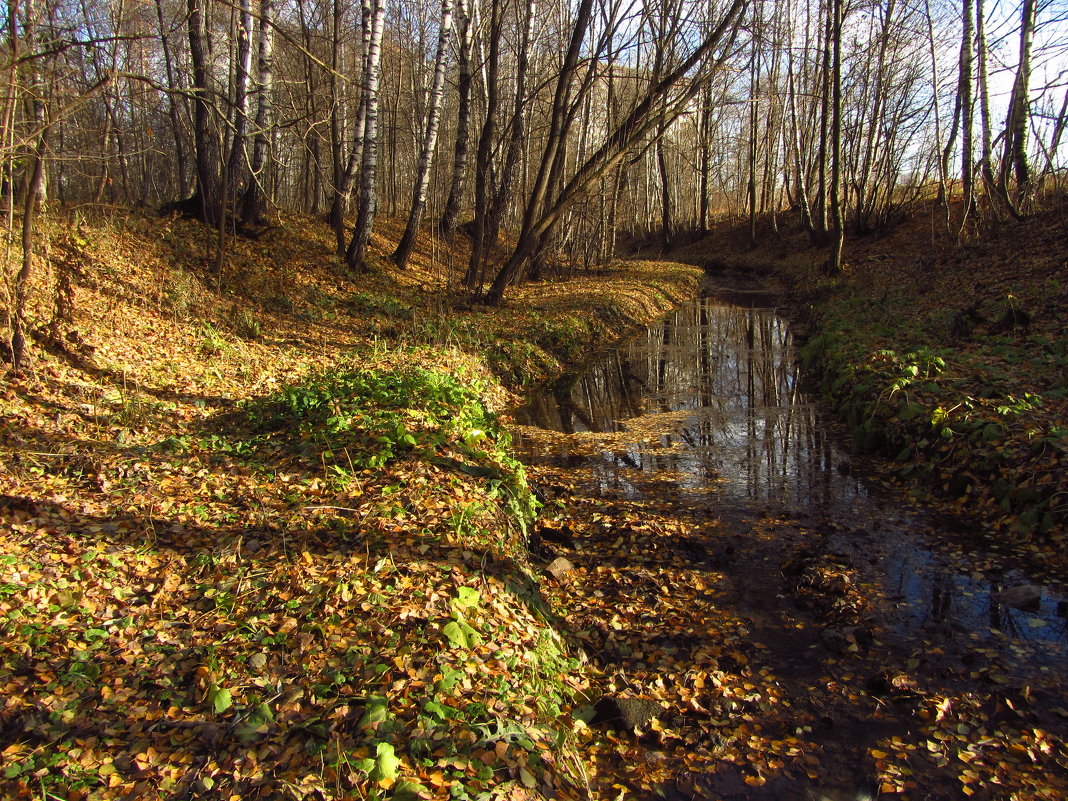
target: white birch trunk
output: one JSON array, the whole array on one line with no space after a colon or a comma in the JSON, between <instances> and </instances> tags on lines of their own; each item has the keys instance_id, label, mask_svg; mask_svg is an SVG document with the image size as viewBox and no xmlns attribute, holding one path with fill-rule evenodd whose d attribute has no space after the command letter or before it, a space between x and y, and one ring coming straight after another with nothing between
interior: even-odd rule
<instances>
[{"instance_id":1,"label":"white birch trunk","mask_svg":"<svg viewBox=\"0 0 1068 801\"><path fill-rule=\"evenodd\" d=\"M423 144L418 163L411 208L405 231L393 256L394 261L401 267L405 266L413 248L425 208L432 164L437 140L444 94L444 86L448 44L452 29L453 9L453 0L443 0L441 24L435 60L435 68L429 100L427 118Z\"/></svg>"},{"instance_id":2,"label":"white birch trunk","mask_svg":"<svg viewBox=\"0 0 1068 801\"><path fill-rule=\"evenodd\" d=\"M373 226L377 203L378 120L381 67L381 45L384 27L385 9L384 0L373 0L370 33L366 58L366 69L364 91L365 112L362 162L360 180L360 204L352 237L346 253L346 263L352 270L366 271L366 255Z\"/></svg>"},{"instance_id":3,"label":"white birch trunk","mask_svg":"<svg viewBox=\"0 0 1068 801\"><path fill-rule=\"evenodd\" d=\"M267 198L266 173L273 121L273 104L272 100L274 65L273 45L274 27L274 11L273 0L260 0L260 14L257 52L256 112L249 185L246 191L244 200L243 217L246 223L258 224L265 215Z\"/></svg>"}]
</instances>

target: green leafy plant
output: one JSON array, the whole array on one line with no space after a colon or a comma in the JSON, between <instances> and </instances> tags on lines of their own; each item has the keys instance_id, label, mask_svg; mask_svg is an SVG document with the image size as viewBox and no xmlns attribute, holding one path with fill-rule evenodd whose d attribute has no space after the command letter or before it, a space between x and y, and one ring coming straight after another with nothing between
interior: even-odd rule
<instances>
[{"instance_id":1,"label":"green leafy plant","mask_svg":"<svg viewBox=\"0 0 1068 801\"><path fill-rule=\"evenodd\" d=\"M482 639L480 633L466 620L466 614L477 609L481 599L480 592L469 587L460 587L455 598L451 601L453 619L443 627L443 633L454 648L469 649L481 643Z\"/></svg>"}]
</instances>

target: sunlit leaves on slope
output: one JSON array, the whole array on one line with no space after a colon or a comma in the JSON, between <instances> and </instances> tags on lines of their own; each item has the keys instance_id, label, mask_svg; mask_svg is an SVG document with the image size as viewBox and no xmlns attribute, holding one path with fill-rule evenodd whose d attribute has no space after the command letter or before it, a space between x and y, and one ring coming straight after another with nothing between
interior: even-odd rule
<instances>
[{"instance_id":1,"label":"sunlit leaves on slope","mask_svg":"<svg viewBox=\"0 0 1068 801\"><path fill-rule=\"evenodd\" d=\"M331 480L318 430L291 426L286 436L251 431L227 417L187 448L164 446L143 457L154 488L141 475L127 500L153 498L151 508L90 506L60 494L4 508L13 527L3 540L6 574L0 592L5 635L0 643L6 781L16 798L43 787L78 798L183 793L213 797L319 793L341 797L388 791L416 796L522 788L524 792L563 792L574 780L575 760L563 765L555 725L569 663L526 592L520 532L506 499L526 490L520 467L499 448L505 440L477 393L454 383L437 397L421 384L413 401L382 402L363 387L336 400L379 415L433 410L412 426L423 442L374 468L349 469L344 481ZM486 744L503 720L523 733L522 739L509 738L500 760ZM358 432L357 444L378 446Z\"/></svg>"}]
</instances>

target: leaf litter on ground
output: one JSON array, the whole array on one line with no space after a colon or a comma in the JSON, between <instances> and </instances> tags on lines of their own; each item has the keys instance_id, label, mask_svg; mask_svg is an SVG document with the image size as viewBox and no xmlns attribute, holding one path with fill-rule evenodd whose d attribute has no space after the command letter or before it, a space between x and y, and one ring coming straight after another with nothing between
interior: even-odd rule
<instances>
[{"instance_id":1,"label":"leaf litter on ground","mask_svg":"<svg viewBox=\"0 0 1068 801\"><path fill-rule=\"evenodd\" d=\"M99 224L79 247L86 269L64 340L39 349L30 373L1 387L3 465L0 469L0 748L3 795L14 798L484 798L587 797L582 761L560 712L568 697L587 683L574 653L552 626L523 543L536 504L497 415L512 398L497 377L519 387L600 346L694 292L699 273L690 266L645 263L521 291L510 308L454 310L463 299L435 244L424 242L408 272L390 271L385 257L376 272L352 283L340 277L325 226L295 218L257 242L238 240L221 276L211 274L210 240L194 222L132 218L118 225ZM44 273L32 299L34 324L49 318L51 275Z\"/></svg>"}]
</instances>

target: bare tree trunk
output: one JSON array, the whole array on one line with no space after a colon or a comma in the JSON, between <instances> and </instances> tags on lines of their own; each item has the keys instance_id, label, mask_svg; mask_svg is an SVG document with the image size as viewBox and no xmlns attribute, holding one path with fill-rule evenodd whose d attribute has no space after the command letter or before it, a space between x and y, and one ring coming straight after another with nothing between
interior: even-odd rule
<instances>
[{"instance_id":1,"label":"bare tree trunk","mask_svg":"<svg viewBox=\"0 0 1068 801\"><path fill-rule=\"evenodd\" d=\"M464 192L464 185L467 171L471 110L472 73L471 66L471 55L473 47L473 30L470 0L457 0L457 10L459 18L458 33L459 44L458 55L458 99L457 124L450 189L438 227L441 235L450 240L455 232Z\"/></svg>"},{"instance_id":2,"label":"bare tree trunk","mask_svg":"<svg viewBox=\"0 0 1068 801\"><path fill-rule=\"evenodd\" d=\"M783 126L781 99L777 88L780 83L781 44L778 27L771 23L770 28L774 38L771 44L770 64L767 69L767 111L764 123L765 133L764 138L766 150L761 181L761 199L760 206L762 213L767 213L772 231L778 233L779 189L778 185L780 150Z\"/></svg>"},{"instance_id":3,"label":"bare tree trunk","mask_svg":"<svg viewBox=\"0 0 1068 801\"><path fill-rule=\"evenodd\" d=\"M325 101L329 106L329 127L332 177L336 177L339 145L335 147L334 134L336 130L338 104L336 91L337 85L337 69L325 69L321 60L316 56L317 48L318 19L309 21L305 0L297 0L298 19L303 53L300 62L303 67L305 92L295 102L303 104L304 119L308 121L302 136L302 154L304 158L304 168L301 173L302 181L302 210L312 216L318 215L322 195L323 171L322 151L325 138L319 123L323 116L320 111L323 94L319 76L326 71L328 88ZM337 46L331 48L333 60L337 58ZM332 22L337 20L337 13L332 13ZM339 7L335 4L332 10L336 12ZM331 186L336 186L337 182L333 179Z\"/></svg>"},{"instance_id":4,"label":"bare tree trunk","mask_svg":"<svg viewBox=\"0 0 1068 801\"><path fill-rule=\"evenodd\" d=\"M489 36L489 55L485 71L486 113L479 139L475 160L475 204L471 254L463 285L469 289L480 291L483 280L483 263L487 223L492 183L492 153L496 124L496 117L499 98L499 77L500 46L502 37L503 3L499 0L492 0Z\"/></svg>"},{"instance_id":5,"label":"bare tree trunk","mask_svg":"<svg viewBox=\"0 0 1068 801\"><path fill-rule=\"evenodd\" d=\"M831 82L832 86L831 159L830 198L832 232L830 266L831 273L836 275L841 272L841 262L844 238L843 213L841 207L842 116L841 42L843 23L843 0L832 0L831 6L832 20L832 45L833 49Z\"/></svg>"},{"instance_id":6,"label":"bare tree trunk","mask_svg":"<svg viewBox=\"0 0 1068 801\"><path fill-rule=\"evenodd\" d=\"M712 91L710 85L703 92L703 100L700 111L700 138L699 147L700 159L699 182L698 227L699 233L704 234L709 230L710 179L711 169L711 144L712 128L711 124L712 110Z\"/></svg>"},{"instance_id":7,"label":"bare tree trunk","mask_svg":"<svg viewBox=\"0 0 1068 801\"><path fill-rule=\"evenodd\" d=\"M615 255L616 250L617 238L619 232L618 215L619 206L625 189L625 177L626 165L621 163L616 169L614 181L614 187L611 195L612 201L609 207L606 225L605 243L602 254L604 259L608 259Z\"/></svg>"},{"instance_id":8,"label":"bare tree trunk","mask_svg":"<svg viewBox=\"0 0 1068 801\"><path fill-rule=\"evenodd\" d=\"M788 49L787 72L788 101L791 119L791 139L796 175L796 202L800 212L802 228L809 234L810 239L815 238L815 233L808 188L808 168L803 162L801 146L801 131L797 111L797 93L792 51Z\"/></svg>"},{"instance_id":9,"label":"bare tree trunk","mask_svg":"<svg viewBox=\"0 0 1068 801\"><path fill-rule=\"evenodd\" d=\"M243 199L242 217L246 224L260 225L266 216L268 194L266 184L268 158L273 128L273 86L274 64L273 47L274 25L274 0L260 0L259 10L260 14L257 48L256 113L249 183Z\"/></svg>"},{"instance_id":10,"label":"bare tree trunk","mask_svg":"<svg viewBox=\"0 0 1068 801\"><path fill-rule=\"evenodd\" d=\"M339 185L335 185L328 221L334 229L338 256L346 256L346 235L344 223L344 215L355 180L356 173L363 160L363 151L366 139L367 97L366 92L361 92L353 133L353 144ZM365 83L368 67L367 59L369 52L372 27L372 8L370 0L361 0L361 50L360 59Z\"/></svg>"},{"instance_id":11,"label":"bare tree trunk","mask_svg":"<svg viewBox=\"0 0 1068 801\"><path fill-rule=\"evenodd\" d=\"M974 182L973 178L974 162L973 133L974 106L972 90L973 44L974 28L972 10L972 0L963 0L963 21L959 84L962 134L961 175L963 203L961 230L974 207Z\"/></svg>"},{"instance_id":12,"label":"bare tree trunk","mask_svg":"<svg viewBox=\"0 0 1068 801\"><path fill-rule=\"evenodd\" d=\"M512 195L517 165L522 152L525 135L525 118L527 102L526 89L529 65L530 45L537 8L536 0L529 0L526 7L526 18L517 58L516 77L516 93L509 128L505 160L498 185L494 193L487 219L486 239L490 248L497 247L500 229Z\"/></svg>"},{"instance_id":13,"label":"bare tree trunk","mask_svg":"<svg viewBox=\"0 0 1068 801\"><path fill-rule=\"evenodd\" d=\"M551 206L547 206L547 186L535 182L524 218L523 227L513 252L496 276L486 297L487 303L498 304L526 261L545 241L564 213L583 193L621 160L629 149L661 126L673 115L678 116L704 85L701 80L691 80L666 111L665 104L669 94L696 66L704 61L726 39L725 53L732 48L746 0L735 0L724 12L719 22L684 61L665 76L651 85L631 111L606 139L599 149L584 162L560 192ZM542 163L558 149L563 143L550 143ZM575 62L581 38L572 41ZM561 102L564 87L558 86L557 102ZM710 71L717 69L722 63L722 58L712 64ZM554 110L554 117L558 110L563 124L564 111L562 107ZM570 54L564 61L565 67L571 62ZM550 140L554 134L551 126Z\"/></svg>"},{"instance_id":14,"label":"bare tree trunk","mask_svg":"<svg viewBox=\"0 0 1068 801\"><path fill-rule=\"evenodd\" d=\"M221 169L218 144L218 132L212 118L216 95L212 85L210 45L204 7L205 0L187 0L188 26L194 95L194 135L196 155L196 183L204 220L207 224L218 225L223 217L220 177Z\"/></svg>"},{"instance_id":15,"label":"bare tree trunk","mask_svg":"<svg viewBox=\"0 0 1068 801\"><path fill-rule=\"evenodd\" d=\"M440 30L435 61L435 70L430 93L423 146L420 154L410 211L405 231L393 255L393 259L400 266L404 268L413 249L425 207L432 163L436 144L444 92L444 84L448 42L452 28L453 6L452 0L443 0Z\"/></svg>"},{"instance_id":16,"label":"bare tree trunk","mask_svg":"<svg viewBox=\"0 0 1068 801\"><path fill-rule=\"evenodd\" d=\"M103 202L104 194L109 184L113 183L110 179L110 167L111 141L114 131L114 115L111 103L108 98L104 98L105 127L101 139L101 171L93 197L93 204L99 204Z\"/></svg>"},{"instance_id":17,"label":"bare tree trunk","mask_svg":"<svg viewBox=\"0 0 1068 801\"><path fill-rule=\"evenodd\" d=\"M950 159L959 133L962 110L961 95L958 75L958 90L954 94L954 105L952 119L949 128L949 135L940 157L940 166L941 172L946 178L946 185L943 192L937 200L948 207L949 195L948 183L949 179Z\"/></svg>"},{"instance_id":18,"label":"bare tree trunk","mask_svg":"<svg viewBox=\"0 0 1068 801\"><path fill-rule=\"evenodd\" d=\"M22 259L20 270L16 276L11 331L11 353L13 369L17 374L22 368L25 355L26 307L28 301L29 283L33 270L35 254L34 229L37 208L41 198L45 172L44 155L47 144L47 129L44 125L43 107L35 111L35 121L41 124L42 128L32 149L29 163L30 175L25 195L21 229ZM40 107L40 101L34 101L35 106Z\"/></svg>"},{"instance_id":19,"label":"bare tree trunk","mask_svg":"<svg viewBox=\"0 0 1068 801\"><path fill-rule=\"evenodd\" d=\"M357 218L346 254L346 263L353 271L367 271L366 256L374 221L377 202L377 181L378 135L377 126L379 106L379 94L381 67L381 46L383 34L385 11L384 0L372 0L371 30L367 54L367 69L364 86L366 105L365 130L360 183L361 195Z\"/></svg>"},{"instance_id":20,"label":"bare tree trunk","mask_svg":"<svg viewBox=\"0 0 1068 801\"><path fill-rule=\"evenodd\" d=\"M6 31L10 57L5 67L7 73L5 90L3 100L3 113L0 122L0 154L3 158L0 164L0 197L4 202L5 224L10 234L14 226L14 199L16 195L14 173L17 160L16 145L16 132L17 112L19 105L19 67L21 56L21 43L19 39L17 13L17 0L7 0L6 5L8 30Z\"/></svg>"},{"instance_id":21,"label":"bare tree trunk","mask_svg":"<svg viewBox=\"0 0 1068 801\"><path fill-rule=\"evenodd\" d=\"M181 122L181 115L176 97L179 87L175 74L170 36L164 20L162 4L164 0L156 0L155 5L159 26L168 92L167 91L168 112L174 140L178 187L178 196L183 199L190 190L190 183L185 138Z\"/></svg>"},{"instance_id":22,"label":"bare tree trunk","mask_svg":"<svg viewBox=\"0 0 1068 801\"><path fill-rule=\"evenodd\" d=\"M42 200L45 171L45 155L50 127L37 78L38 64L32 58L26 65L27 85L24 89L33 132L33 139L27 157L28 177L24 193L21 226L22 262L15 278L10 321L10 353L13 370L18 375L24 364L26 349L26 312L29 296L29 286L34 267L35 251L35 222L38 205ZM13 70L17 70L17 58L22 49L33 53L35 45L35 30L37 22L37 10L35 0L27 0L25 7L25 17L22 41L17 34L17 3L10 3L8 7L11 28L10 43ZM13 81L17 89L17 71Z\"/></svg>"},{"instance_id":23,"label":"bare tree trunk","mask_svg":"<svg viewBox=\"0 0 1068 801\"><path fill-rule=\"evenodd\" d=\"M934 108L935 132L935 146L939 181L938 186L938 204L946 210L946 227L948 232L950 222L947 195L947 180L949 147L948 143L945 151L941 150L942 131L940 105L938 95L938 79L936 50L933 20L931 14L929 0L924 0L924 8L927 27L929 52L931 64L931 80Z\"/></svg>"},{"instance_id":24,"label":"bare tree trunk","mask_svg":"<svg viewBox=\"0 0 1068 801\"><path fill-rule=\"evenodd\" d=\"M822 89L821 95L820 132L818 155L818 185L814 211L814 232L813 243L818 244L826 244L828 228L827 221L828 155L829 130L831 111L832 34L833 17L832 4L835 0L823 0L826 4L826 16L824 28L823 54L821 76Z\"/></svg>"},{"instance_id":25,"label":"bare tree trunk","mask_svg":"<svg viewBox=\"0 0 1068 801\"><path fill-rule=\"evenodd\" d=\"M672 247L674 226L673 219L672 198L662 136L658 136L656 142L656 154L658 170L660 179L661 199L661 245L663 252L667 252Z\"/></svg>"},{"instance_id":26,"label":"bare tree trunk","mask_svg":"<svg viewBox=\"0 0 1068 801\"><path fill-rule=\"evenodd\" d=\"M880 147L884 145L883 134L886 128L885 121L888 88L887 83L887 57L892 31L896 1L888 0L881 7L882 18L879 32L874 71L874 87L865 104L871 109L863 150L858 156L859 165L855 164L853 170L853 181L855 188L855 201L854 218L856 231L868 231L878 202L879 184L877 172L881 157Z\"/></svg>"},{"instance_id":27,"label":"bare tree trunk","mask_svg":"<svg viewBox=\"0 0 1068 801\"><path fill-rule=\"evenodd\" d=\"M563 162L562 154L568 121L568 100L578 67L581 48L592 19L593 0L580 0L566 53L557 78L546 143L525 211L520 239L527 238L528 255L542 252L545 242L543 236L548 233L548 229L537 234L532 233L531 227L547 201L548 195L559 175ZM490 289L490 302L497 302L503 294L504 286L513 282L522 264L516 263L513 274L504 279L499 272Z\"/></svg>"},{"instance_id":28,"label":"bare tree trunk","mask_svg":"<svg viewBox=\"0 0 1068 801\"><path fill-rule=\"evenodd\" d=\"M977 36L978 76L978 85L980 112L980 130L981 144L980 171L985 191L989 196L997 192L992 166L992 141L988 73L988 57L985 27L984 0L975 0L975 20Z\"/></svg>"},{"instance_id":29,"label":"bare tree trunk","mask_svg":"<svg viewBox=\"0 0 1068 801\"><path fill-rule=\"evenodd\" d=\"M1035 0L1023 0L1021 12L1019 63L1011 94L1004 135L1004 150L999 179L1003 195L1008 198L1008 180L1011 172L1016 180L1016 204L1025 200L1030 188L1030 172L1027 160L1026 143L1029 118L1029 90L1031 66L1031 52L1036 13Z\"/></svg>"},{"instance_id":30,"label":"bare tree trunk","mask_svg":"<svg viewBox=\"0 0 1068 801\"><path fill-rule=\"evenodd\" d=\"M386 129L389 133L388 149L379 144L379 160L387 156L386 163L393 167L384 171L381 182L382 199L388 202L389 215L395 217L397 213L397 174L399 166L397 162L398 146L400 128L399 119L402 94L402 85L399 74L399 65L394 65L394 74L397 78L392 82L395 89L394 99L392 103L388 103L384 113L388 123ZM376 126L381 130L382 126Z\"/></svg>"},{"instance_id":31,"label":"bare tree trunk","mask_svg":"<svg viewBox=\"0 0 1068 801\"><path fill-rule=\"evenodd\" d=\"M341 185L345 169L344 156L344 123L342 116L345 103L339 91L342 66L341 61L341 33L343 21L343 8L341 0L331 0L330 57L330 69L327 76L328 98L330 105L330 145L331 167L331 192ZM332 193L328 219L334 208L334 197Z\"/></svg>"},{"instance_id":32,"label":"bare tree trunk","mask_svg":"<svg viewBox=\"0 0 1068 801\"><path fill-rule=\"evenodd\" d=\"M747 199L749 223L749 242L752 249L757 243L757 163L758 98L760 91L760 62L758 33L760 24L759 16L753 20L754 27L753 50L750 61L750 93L748 111L749 135L747 145Z\"/></svg>"},{"instance_id":33,"label":"bare tree trunk","mask_svg":"<svg viewBox=\"0 0 1068 801\"><path fill-rule=\"evenodd\" d=\"M236 55L234 69L234 112L232 126L232 136L227 168L227 180L224 189L224 204L234 203L236 209L239 191L243 194L245 182L244 171L247 163L246 140L248 131L249 109L249 91L251 78L253 25L252 0L239 0L236 45Z\"/></svg>"},{"instance_id":34,"label":"bare tree trunk","mask_svg":"<svg viewBox=\"0 0 1068 801\"><path fill-rule=\"evenodd\" d=\"M1042 180L1055 172L1055 166L1054 159L1060 147L1060 142L1065 128L1068 121L1068 89L1066 89L1059 113L1054 123L1053 130L1050 140L1050 145L1046 152L1047 156L1046 161L1046 165L1042 174Z\"/></svg>"}]
</instances>

